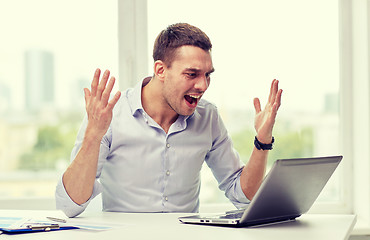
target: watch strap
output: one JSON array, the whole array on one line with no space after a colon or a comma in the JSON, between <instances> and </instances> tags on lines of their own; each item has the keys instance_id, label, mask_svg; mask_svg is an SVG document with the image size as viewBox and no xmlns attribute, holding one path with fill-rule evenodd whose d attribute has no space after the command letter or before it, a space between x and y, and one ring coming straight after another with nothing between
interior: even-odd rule
<instances>
[{"instance_id":1,"label":"watch strap","mask_svg":"<svg viewBox=\"0 0 370 240\"><path fill-rule=\"evenodd\" d=\"M270 144L266 144L262 143L258 140L257 136L255 136L254 143L255 147L259 150L271 150L273 149L274 137L272 137L272 142Z\"/></svg>"}]
</instances>

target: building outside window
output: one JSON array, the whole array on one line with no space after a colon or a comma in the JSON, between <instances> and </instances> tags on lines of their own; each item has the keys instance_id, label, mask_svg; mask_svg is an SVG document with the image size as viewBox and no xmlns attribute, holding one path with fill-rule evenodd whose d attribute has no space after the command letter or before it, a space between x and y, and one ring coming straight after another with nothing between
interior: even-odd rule
<instances>
[{"instance_id":1,"label":"building outside window","mask_svg":"<svg viewBox=\"0 0 370 240\"><path fill-rule=\"evenodd\" d=\"M0 2L0 28L2 32L0 50L0 200L7 199L32 198L53 198L57 179L65 169L69 162L69 156L74 143L77 131L84 115L84 104L83 87L89 87L96 67L108 68L114 73L118 74L117 9L117 1L75 1L37 0L33 1L21 0Z\"/></svg>"}]
</instances>

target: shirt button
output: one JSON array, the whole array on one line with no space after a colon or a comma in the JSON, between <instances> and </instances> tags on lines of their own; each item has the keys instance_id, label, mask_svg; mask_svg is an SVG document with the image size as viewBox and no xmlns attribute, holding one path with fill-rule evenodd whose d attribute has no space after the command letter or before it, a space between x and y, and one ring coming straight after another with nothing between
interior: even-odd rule
<instances>
[{"instance_id":1,"label":"shirt button","mask_svg":"<svg viewBox=\"0 0 370 240\"><path fill-rule=\"evenodd\" d=\"M170 171L168 170L167 169L166 175L169 176L170 175Z\"/></svg>"},{"instance_id":2,"label":"shirt button","mask_svg":"<svg viewBox=\"0 0 370 240\"><path fill-rule=\"evenodd\" d=\"M168 142L166 145L167 148L170 148L170 144Z\"/></svg>"},{"instance_id":3,"label":"shirt button","mask_svg":"<svg viewBox=\"0 0 370 240\"><path fill-rule=\"evenodd\" d=\"M168 201L168 197L166 195L165 200L166 201Z\"/></svg>"}]
</instances>

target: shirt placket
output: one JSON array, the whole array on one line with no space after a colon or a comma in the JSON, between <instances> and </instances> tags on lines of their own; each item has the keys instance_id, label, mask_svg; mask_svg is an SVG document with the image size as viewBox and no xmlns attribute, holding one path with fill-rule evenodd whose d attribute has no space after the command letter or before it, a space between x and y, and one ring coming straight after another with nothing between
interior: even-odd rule
<instances>
[{"instance_id":1,"label":"shirt placket","mask_svg":"<svg viewBox=\"0 0 370 240\"><path fill-rule=\"evenodd\" d=\"M171 127L169 130L168 134L166 136L164 153L163 172L164 183L162 199L163 204L164 208L164 211L166 211L166 206L171 199L170 199L172 195L171 194L174 190L175 189L170 189L168 188L169 184L168 184L171 180L171 178L175 169L171 169L171 166L173 166L176 164L170 164L174 161L176 161L174 151L175 151L171 141L173 134L174 134L185 129L186 127L185 120L186 119L181 116L177 120Z\"/></svg>"},{"instance_id":2,"label":"shirt placket","mask_svg":"<svg viewBox=\"0 0 370 240\"><path fill-rule=\"evenodd\" d=\"M171 146L169 142L168 141L168 135L152 120L150 118L144 111L142 111L142 115L145 122L149 127L155 128L159 130L162 134L160 134L162 139L162 135L163 137L164 145L163 156L161 160L161 163L164 174L163 173L160 181L161 187L162 201L163 211L166 211L166 204L168 201L167 191L166 187L168 182L168 178L170 175L170 171L168 168L169 154L169 150Z\"/></svg>"},{"instance_id":3,"label":"shirt placket","mask_svg":"<svg viewBox=\"0 0 370 240\"><path fill-rule=\"evenodd\" d=\"M168 135L167 134L165 141L164 151L163 174L163 180L164 178L163 184L162 203L165 209L166 209L166 206L169 200L169 195L168 197L169 192L167 187L171 173L171 169L169 168L170 164L169 164L171 153L170 155L171 149L171 143L170 143Z\"/></svg>"}]
</instances>

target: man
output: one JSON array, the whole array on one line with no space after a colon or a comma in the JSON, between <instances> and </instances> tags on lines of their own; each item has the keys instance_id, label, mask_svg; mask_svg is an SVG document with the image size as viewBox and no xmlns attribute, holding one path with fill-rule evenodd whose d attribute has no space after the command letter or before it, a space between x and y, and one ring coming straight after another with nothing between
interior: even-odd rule
<instances>
[{"instance_id":1,"label":"man","mask_svg":"<svg viewBox=\"0 0 370 240\"><path fill-rule=\"evenodd\" d=\"M255 122L256 136L254 149L247 165L243 166L232 146L232 142L214 105L201 99L210 84L210 75L214 71L211 55L212 45L207 35L197 28L188 24L175 24L162 31L156 39L153 53L154 63L154 76L145 79L133 88L125 91L122 97L119 91L109 100L115 79L111 77L109 81L109 71L105 71L100 81L100 69L96 70L91 86L91 90L84 89L87 115L78 134L71 156L72 162L61 178L56 190L57 208L63 210L67 216L72 217L82 213L92 198L102 191L103 211L144 212L197 212L199 208L200 172L204 160L211 169L219 184L220 188L235 206L242 207L252 199L264 178L268 152L273 142L272 131L278 109L280 105L282 90L278 90L278 80L273 80L267 106L262 110L258 99L253 100L256 112Z\"/></svg>"}]
</instances>

